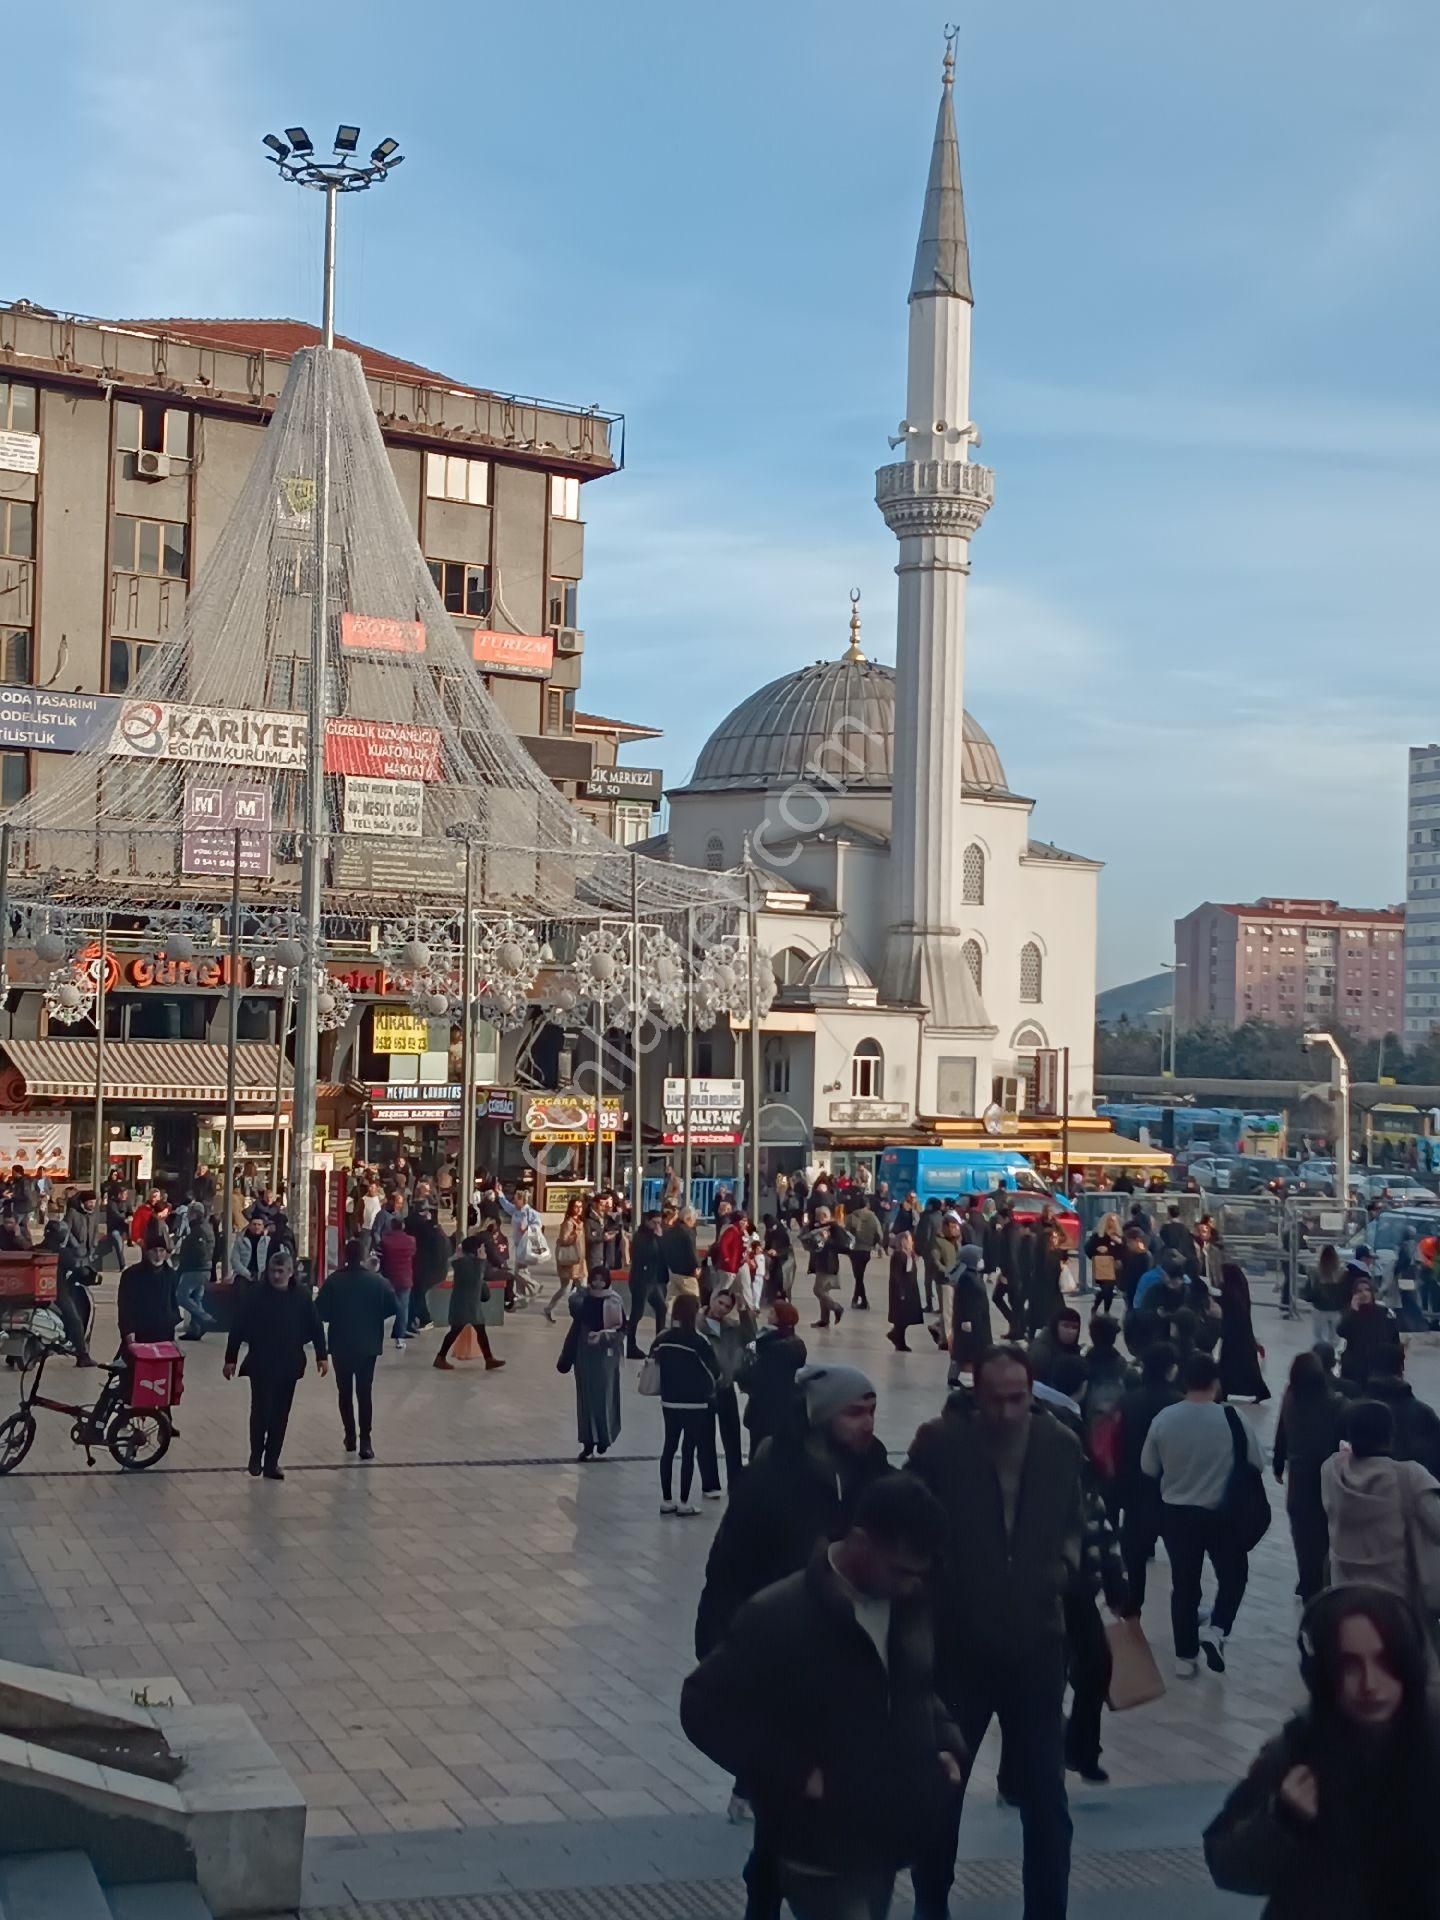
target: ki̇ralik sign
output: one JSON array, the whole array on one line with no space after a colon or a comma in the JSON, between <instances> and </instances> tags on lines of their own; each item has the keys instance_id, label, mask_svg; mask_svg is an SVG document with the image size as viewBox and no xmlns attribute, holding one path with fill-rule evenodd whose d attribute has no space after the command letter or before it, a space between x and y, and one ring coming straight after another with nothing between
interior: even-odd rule
<instances>
[{"instance_id":1,"label":"ki\u0307ralik sign","mask_svg":"<svg viewBox=\"0 0 1440 1920\"><path fill-rule=\"evenodd\" d=\"M745 1082L741 1079L691 1078L689 1141L694 1145L735 1145L741 1142L745 1101ZM663 1089L664 1128L662 1138L665 1145L684 1145L687 1137L685 1092L687 1086L683 1077L666 1077Z\"/></svg>"}]
</instances>

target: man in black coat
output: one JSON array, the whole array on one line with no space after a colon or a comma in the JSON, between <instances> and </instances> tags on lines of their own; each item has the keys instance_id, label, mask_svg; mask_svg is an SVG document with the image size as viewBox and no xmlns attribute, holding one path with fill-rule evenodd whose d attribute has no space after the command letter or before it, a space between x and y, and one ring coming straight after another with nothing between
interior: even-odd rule
<instances>
[{"instance_id":1,"label":"man in black coat","mask_svg":"<svg viewBox=\"0 0 1440 1920\"><path fill-rule=\"evenodd\" d=\"M345 1452L357 1450L356 1405L358 1400L359 1458L372 1461L372 1394L375 1365L383 1349L385 1324L399 1313L399 1302L389 1283L367 1263L365 1238L354 1238L345 1245L345 1265L327 1278L316 1297L316 1312L328 1326L330 1354L333 1360Z\"/></svg>"},{"instance_id":2,"label":"man in black coat","mask_svg":"<svg viewBox=\"0 0 1440 1920\"><path fill-rule=\"evenodd\" d=\"M627 1355L632 1358L643 1357L638 1337L642 1321L647 1311L654 1313L656 1338L664 1328L666 1316L666 1295L669 1273L661 1243L659 1211L647 1211L631 1243L630 1272L631 1314L627 1335Z\"/></svg>"},{"instance_id":3,"label":"man in black coat","mask_svg":"<svg viewBox=\"0 0 1440 1920\"><path fill-rule=\"evenodd\" d=\"M1120 1544L1130 1596L1130 1613L1138 1618L1144 1603L1148 1562L1159 1538L1162 1509L1157 1484L1142 1471L1140 1463L1145 1440L1155 1416L1182 1397L1177 1385L1178 1355L1171 1342L1159 1339L1145 1348L1141 1361L1141 1381L1121 1398L1117 1490L1121 1509Z\"/></svg>"},{"instance_id":4,"label":"man in black coat","mask_svg":"<svg viewBox=\"0 0 1440 1920\"><path fill-rule=\"evenodd\" d=\"M916 1858L931 1823L944 1821L959 1795L966 1755L960 1734L935 1691L933 1635L925 1586L944 1531L944 1516L925 1488L908 1475L889 1475L868 1487L843 1538L817 1547L806 1567L746 1602L721 1643L684 1682L681 1723L695 1746L750 1784L758 1828L778 1865L778 1886L799 1919L888 1914L896 1871Z\"/></svg>"},{"instance_id":5,"label":"man in black coat","mask_svg":"<svg viewBox=\"0 0 1440 1920\"><path fill-rule=\"evenodd\" d=\"M943 1416L920 1429L910 1449L909 1467L933 1491L947 1515L948 1540L936 1613L939 1689L956 1717L968 1751L975 1752L993 1718L999 1717L1006 1760L1022 1814L1024 1903L1027 1920L1062 1920L1067 1908L1071 1826L1066 1795L1063 1704L1068 1662L1064 1602L1081 1562L1085 1518L1080 1444L1058 1422L1032 1410L1030 1366L1019 1347L994 1346L976 1363L974 1417ZM945 1920L960 1826L958 1801L949 1817L933 1822L926 1848L913 1869L917 1920Z\"/></svg>"},{"instance_id":6,"label":"man in black coat","mask_svg":"<svg viewBox=\"0 0 1440 1920\"><path fill-rule=\"evenodd\" d=\"M296 1385L305 1366L305 1347L312 1344L321 1376L329 1370L324 1329L313 1300L297 1283L294 1258L286 1248L270 1254L262 1283L249 1289L229 1335L222 1372L227 1381L234 1377L241 1346L248 1348L240 1374L249 1380L251 1397L249 1474L282 1481L285 1476L279 1462Z\"/></svg>"},{"instance_id":7,"label":"man in black coat","mask_svg":"<svg viewBox=\"0 0 1440 1920\"><path fill-rule=\"evenodd\" d=\"M1413 1387L1403 1376L1405 1357L1402 1345L1385 1343L1377 1346L1371 1372L1363 1388L1364 1398L1383 1402L1391 1408L1394 1430L1392 1454L1396 1460L1417 1462L1436 1478L1440 1480L1440 1417L1433 1408L1416 1397Z\"/></svg>"},{"instance_id":8,"label":"man in black coat","mask_svg":"<svg viewBox=\"0 0 1440 1920\"><path fill-rule=\"evenodd\" d=\"M1177 1252L1183 1259L1185 1272L1193 1278L1199 1278L1199 1261L1194 1236L1190 1228L1183 1219L1178 1204L1171 1204L1167 1211L1167 1217L1159 1229L1159 1240L1163 1250Z\"/></svg>"}]
</instances>

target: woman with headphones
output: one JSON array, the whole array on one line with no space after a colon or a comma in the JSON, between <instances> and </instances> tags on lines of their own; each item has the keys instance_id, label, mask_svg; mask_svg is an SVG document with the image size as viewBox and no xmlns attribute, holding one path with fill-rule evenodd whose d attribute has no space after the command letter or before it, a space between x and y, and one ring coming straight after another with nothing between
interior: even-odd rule
<instances>
[{"instance_id":1,"label":"woman with headphones","mask_svg":"<svg viewBox=\"0 0 1440 1920\"><path fill-rule=\"evenodd\" d=\"M1436 1920L1440 1913L1440 1839L1435 1814L1440 1802L1440 1732L1427 1691L1427 1654L1422 1630L1404 1599L1381 1588L1357 1585L1330 1589L1309 1603L1300 1630L1301 1671L1310 1703L1264 1749L1204 1835L1205 1855L1215 1884L1225 1891L1268 1898L1264 1920Z\"/></svg>"}]
</instances>

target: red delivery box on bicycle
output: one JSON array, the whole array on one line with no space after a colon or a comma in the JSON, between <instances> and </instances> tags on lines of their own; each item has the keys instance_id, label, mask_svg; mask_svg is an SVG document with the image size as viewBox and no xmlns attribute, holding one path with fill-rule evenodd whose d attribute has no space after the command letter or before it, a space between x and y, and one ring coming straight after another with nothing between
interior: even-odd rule
<instances>
[{"instance_id":1,"label":"red delivery box on bicycle","mask_svg":"<svg viewBox=\"0 0 1440 1920\"><path fill-rule=\"evenodd\" d=\"M142 1343L131 1342L127 1353L132 1363L129 1405L136 1409L163 1409L178 1403L183 1394L184 1356L173 1342Z\"/></svg>"}]
</instances>

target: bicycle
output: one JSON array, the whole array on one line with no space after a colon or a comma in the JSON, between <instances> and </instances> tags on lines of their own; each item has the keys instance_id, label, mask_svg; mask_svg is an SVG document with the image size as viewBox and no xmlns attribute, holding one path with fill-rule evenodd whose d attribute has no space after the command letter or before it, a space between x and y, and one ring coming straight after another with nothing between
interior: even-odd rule
<instances>
[{"instance_id":1,"label":"bicycle","mask_svg":"<svg viewBox=\"0 0 1440 1920\"><path fill-rule=\"evenodd\" d=\"M123 1470L142 1471L158 1463L166 1455L175 1431L171 1416L165 1408L135 1408L127 1403L120 1384L129 1367L122 1361L101 1363L107 1377L91 1407L48 1398L40 1393L45 1367L51 1357L69 1352L68 1344L45 1340L33 1364L27 1364L22 1375L21 1402L17 1410L0 1423L0 1476L12 1472L21 1464L33 1445L37 1430L34 1407L72 1416L71 1442L85 1450L88 1465L95 1465L94 1449L104 1446Z\"/></svg>"}]
</instances>

